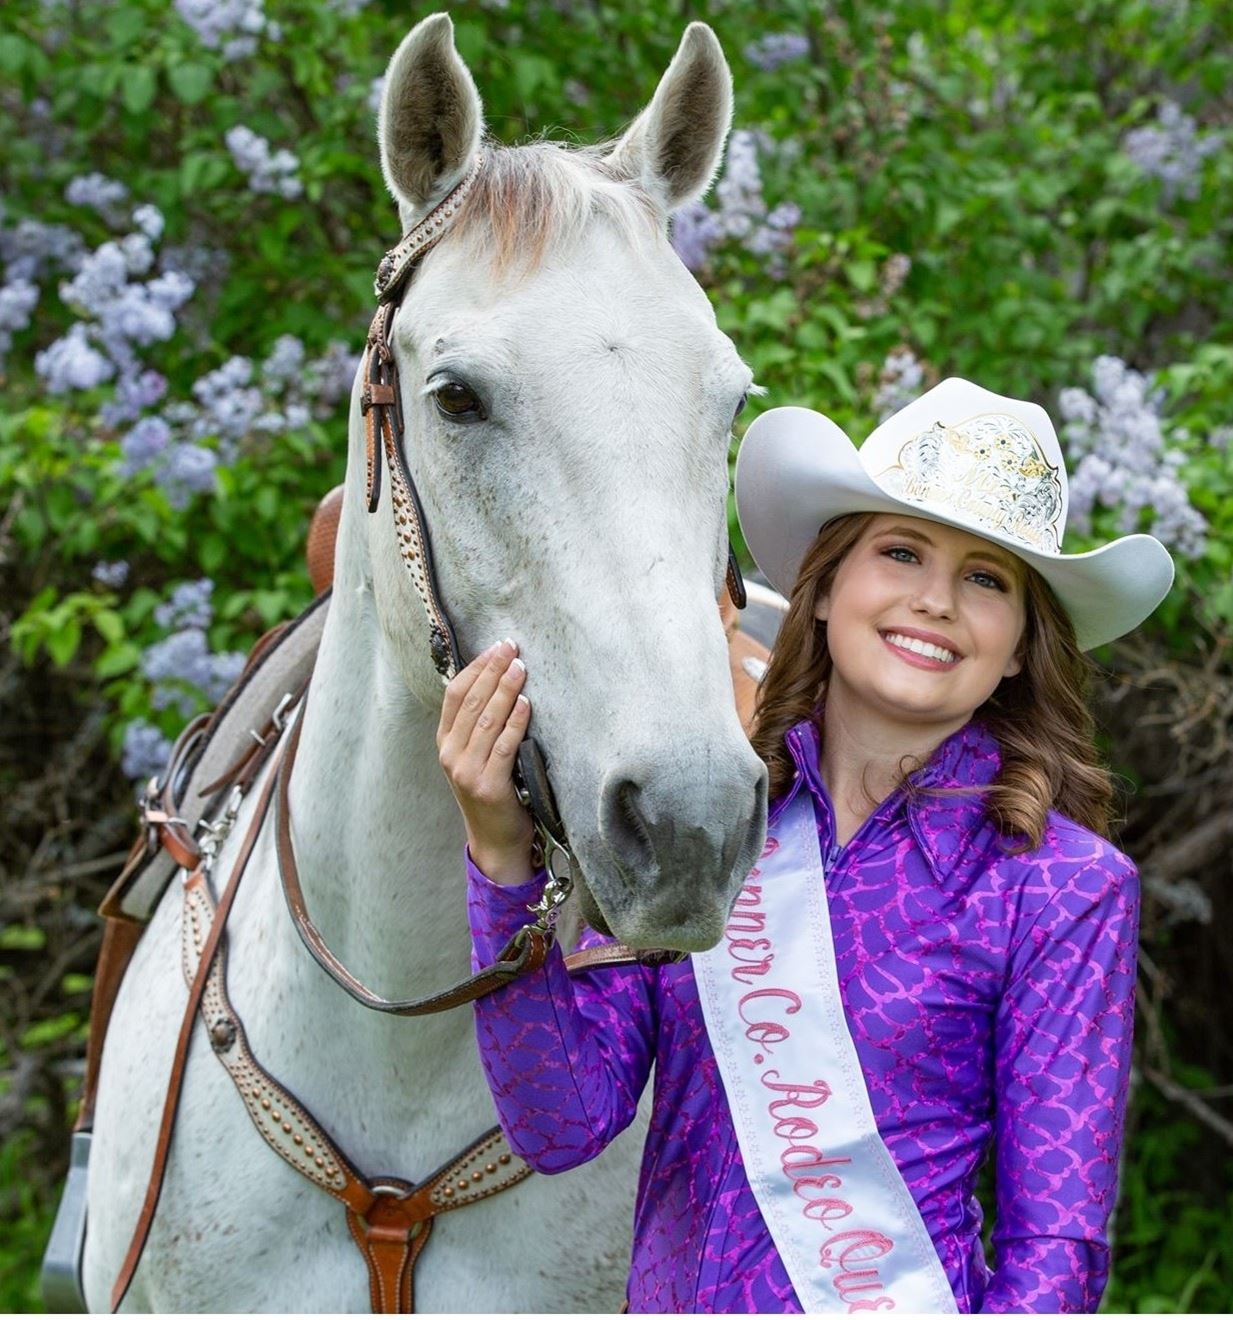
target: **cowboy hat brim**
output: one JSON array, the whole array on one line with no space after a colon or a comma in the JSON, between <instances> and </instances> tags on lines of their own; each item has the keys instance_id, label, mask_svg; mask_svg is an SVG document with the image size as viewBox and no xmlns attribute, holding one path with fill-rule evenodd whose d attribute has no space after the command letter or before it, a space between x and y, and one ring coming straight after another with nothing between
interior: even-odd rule
<instances>
[{"instance_id":1,"label":"cowboy hat brim","mask_svg":"<svg viewBox=\"0 0 1233 1320\"><path fill-rule=\"evenodd\" d=\"M937 504L902 500L886 491L868 474L852 441L833 421L807 408L780 407L763 414L749 426L737 456L734 491L739 522L750 553L773 587L789 596L803 557L822 525L843 514L866 512L900 513L948 525L1004 547L1042 574L1073 621L1079 647L1087 651L1131 631L1152 613L1168 593L1174 577L1173 561L1164 546L1152 536L1134 533L1082 554L1050 554L1033 550L1017 540L979 526Z\"/></svg>"}]
</instances>

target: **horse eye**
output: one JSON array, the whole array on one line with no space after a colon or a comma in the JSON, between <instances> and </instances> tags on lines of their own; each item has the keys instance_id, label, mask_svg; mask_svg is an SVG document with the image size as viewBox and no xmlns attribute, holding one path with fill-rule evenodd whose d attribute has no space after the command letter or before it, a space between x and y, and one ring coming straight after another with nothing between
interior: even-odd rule
<instances>
[{"instance_id":1,"label":"horse eye","mask_svg":"<svg viewBox=\"0 0 1233 1320\"><path fill-rule=\"evenodd\" d=\"M465 386L457 382L445 382L434 394L434 399L439 412L449 418L456 420L464 419L484 420L486 416L479 400L473 392Z\"/></svg>"},{"instance_id":2,"label":"horse eye","mask_svg":"<svg viewBox=\"0 0 1233 1320\"><path fill-rule=\"evenodd\" d=\"M741 415L745 409L748 402L749 396L747 392L742 394L733 416L733 422Z\"/></svg>"}]
</instances>

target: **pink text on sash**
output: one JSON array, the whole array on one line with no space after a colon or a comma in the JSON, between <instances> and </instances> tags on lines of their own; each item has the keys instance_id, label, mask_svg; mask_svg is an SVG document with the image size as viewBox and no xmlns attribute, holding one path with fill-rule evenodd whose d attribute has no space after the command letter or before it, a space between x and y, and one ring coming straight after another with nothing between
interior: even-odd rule
<instances>
[{"instance_id":1,"label":"pink text on sash","mask_svg":"<svg viewBox=\"0 0 1233 1320\"><path fill-rule=\"evenodd\" d=\"M895 1309L895 1300L888 1295L873 1263L890 1254L895 1242L885 1234L866 1229L836 1228L854 1212L854 1206L840 1195L844 1185L840 1168L851 1164L851 1156L829 1157L814 1141L820 1128L804 1111L817 1110L831 1098L831 1088L822 1078L802 1083L784 1081L776 1068L767 1066L761 1073L766 1119L781 1146L780 1169L800 1201L799 1212L828 1233L819 1247L819 1264L833 1273L831 1281L849 1313ZM758 1066L768 1064L775 1047L791 1037L791 1028L785 1021L802 1010L804 1000L788 987L761 984L776 958L772 942L767 936L759 868L753 869L736 902L725 932L725 947L731 961L729 976L748 989L739 999L738 1010L746 1037L755 1048L751 1061ZM777 851L779 840L769 836L762 859Z\"/></svg>"}]
</instances>

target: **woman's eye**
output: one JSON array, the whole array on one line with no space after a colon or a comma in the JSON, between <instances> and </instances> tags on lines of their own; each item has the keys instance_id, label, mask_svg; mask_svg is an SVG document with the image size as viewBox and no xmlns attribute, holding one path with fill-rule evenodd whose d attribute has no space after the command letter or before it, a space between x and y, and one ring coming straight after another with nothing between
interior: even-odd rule
<instances>
[{"instance_id":1,"label":"woman's eye","mask_svg":"<svg viewBox=\"0 0 1233 1320\"><path fill-rule=\"evenodd\" d=\"M447 417L457 420L461 419L482 420L486 417L482 405L476 395L465 386L457 382L447 382L434 392L434 397L438 410Z\"/></svg>"},{"instance_id":2,"label":"woman's eye","mask_svg":"<svg viewBox=\"0 0 1233 1320\"><path fill-rule=\"evenodd\" d=\"M894 546L888 548L884 553L889 556L907 555L912 559L916 558L915 552L906 547L900 546ZM896 562L909 562L906 560L899 560Z\"/></svg>"},{"instance_id":3,"label":"woman's eye","mask_svg":"<svg viewBox=\"0 0 1233 1320\"><path fill-rule=\"evenodd\" d=\"M975 578L985 579L990 586L995 589L1000 591L1004 591L1005 587L1002 581L993 574L983 571L979 571L971 575Z\"/></svg>"}]
</instances>

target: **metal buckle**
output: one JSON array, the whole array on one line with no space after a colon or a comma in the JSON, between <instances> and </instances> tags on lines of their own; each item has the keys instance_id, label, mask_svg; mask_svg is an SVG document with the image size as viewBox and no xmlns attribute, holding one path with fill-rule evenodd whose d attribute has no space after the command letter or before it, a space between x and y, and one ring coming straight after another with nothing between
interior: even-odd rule
<instances>
[{"instance_id":1,"label":"metal buckle","mask_svg":"<svg viewBox=\"0 0 1233 1320\"><path fill-rule=\"evenodd\" d=\"M286 722L286 715L295 699L292 693L288 692L283 695L276 707L271 720L274 729L280 734L284 731Z\"/></svg>"}]
</instances>

